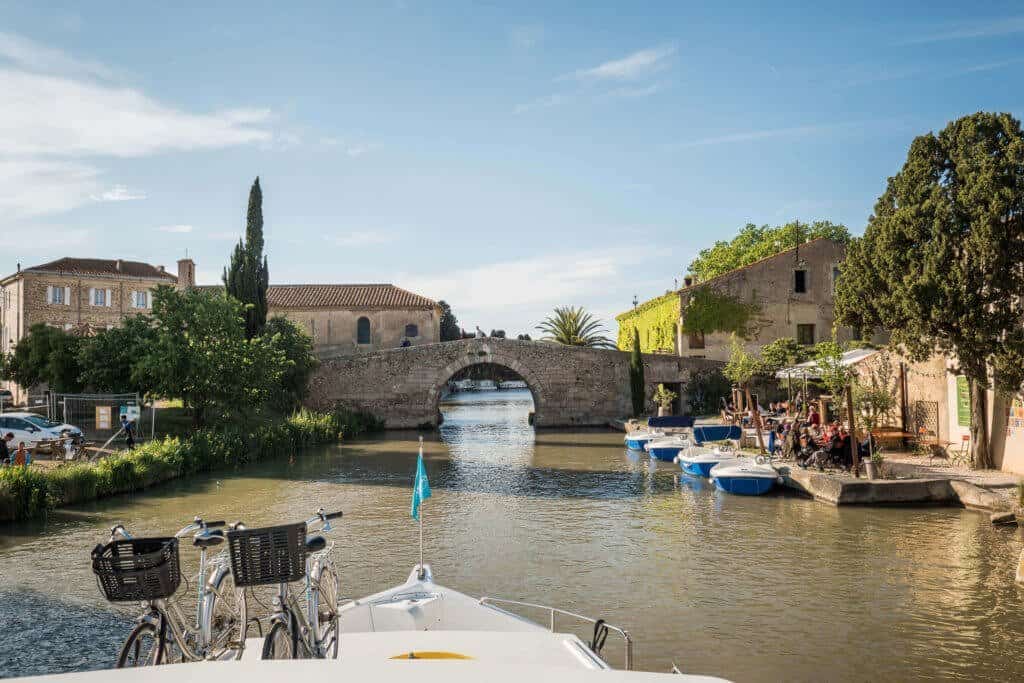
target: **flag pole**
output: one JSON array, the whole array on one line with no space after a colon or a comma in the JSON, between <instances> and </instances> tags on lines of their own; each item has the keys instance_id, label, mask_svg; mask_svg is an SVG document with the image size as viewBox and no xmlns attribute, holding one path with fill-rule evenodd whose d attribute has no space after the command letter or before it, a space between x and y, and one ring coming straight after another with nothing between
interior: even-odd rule
<instances>
[{"instance_id":1,"label":"flag pole","mask_svg":"<svg viewBox=\"0 0 1024 683\"><path fill-rule=\"evenodd\" d=\"M421 502L418 515L419 531L419 577L421 581L425 577L425 573L423 561L423 507ZM419 438L419 458L422 459L423 455L423 438L422 434Z\"/></svg>"}]
</instances>

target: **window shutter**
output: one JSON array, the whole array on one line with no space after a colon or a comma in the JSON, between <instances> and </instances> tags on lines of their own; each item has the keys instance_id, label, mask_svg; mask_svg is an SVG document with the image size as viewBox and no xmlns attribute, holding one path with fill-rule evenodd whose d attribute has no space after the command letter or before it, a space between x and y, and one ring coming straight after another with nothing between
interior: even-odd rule
<instances>
[{"instance_id":1,"label":"window shutter","mask_svg":"<svg viewBox=\"0 0 1024 683\"><path fill-rule=\"evenodd\" d=\"M139 299L138 298L138 292L132 290L130 293L130 304L129 304L131 308L138 308Z\"/></svg>"},{"instance_id":2,"label":"window shutter","mask_svg":"<svg viewBox=\"0 0 1024 683\"><path fill-rule=\"evenodd\" d=\"M106 289L106 306L111 308L112 304L111 289Z\"/></svg>"},{"instance_id":3,"label":"window shutter","mask_svg":"<svg viewBox=\"0 0 1024 683\"><path fill-rule=\"evenodd\" d=\"M89 292L89 305L94 306L96 303L95 289L90 287Z\"/></svg>"},{"instance_id":4,"label":"window shutter","mask_svg":"<svg viewBox=\"0 0 1024 683\"><path fill-rule=\"evenodd\" d=\"M53 294L53 286L47 286L46 299L47 303L51 304L54 303Z\"/></svg>"},{"instance_id":5,"label":"window shutter","mask_svg":"<svg viewBox=\"0 0 1024 683\"><path fill-rule=\"evenodd\" d=\"M64 305L71 306L71 296L70 298L71 288L66 286L64 289Z\"/></svg>"}]
</instances>

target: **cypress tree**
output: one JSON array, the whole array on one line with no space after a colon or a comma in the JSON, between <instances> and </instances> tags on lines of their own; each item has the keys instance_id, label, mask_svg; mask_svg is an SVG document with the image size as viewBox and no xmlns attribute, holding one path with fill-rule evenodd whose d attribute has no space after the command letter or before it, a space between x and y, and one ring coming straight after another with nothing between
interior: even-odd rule
<instances>
[{"instance_id":1,"label":"cypress tree","mask_svg":"<svg viewBox=\"0 0 1024 683\"><path fill-rule=\"evenodd\" d=\"M634 327L633 332L633 345L629 367L633 416L639 416L643 414L645 407L645 384L644 371L641 353L639 332L638 328Z\"/></svg>"},{"instance_id":2,"label":"cypress tree","mask_svg":"<svg viewBox=\"0 0 1024 683\"><path fill-rule=\"evenodd\" d=\"M223 279L227 293L245 305L245 324L247 337L252 338L260 334L265 325L268 311L267 298L267 291L269 284L269 273L267 257L263 254L264 245L262 201L262 193L258 176L252 186L249 198L245 238L237 244L231 258L229 267L224 270Z\"/></svg>"}]
</instances>

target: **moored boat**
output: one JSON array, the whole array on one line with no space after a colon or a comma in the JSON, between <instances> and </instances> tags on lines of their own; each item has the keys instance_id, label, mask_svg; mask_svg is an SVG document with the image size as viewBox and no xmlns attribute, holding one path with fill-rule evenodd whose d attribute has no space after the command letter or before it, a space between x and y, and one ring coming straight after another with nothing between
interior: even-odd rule
<instances>
[{"instance_id":1,"label":"moored boat","mask_svg":"<svg viewBox=\"0 0 1024 683\"><path fill-rule=\"evenodd\" d=\"M778 471L761 455L756 458L737 458L736 460L723 462L711 468L710 475L717 488L728 493L743 495L761 495L770 491L781 478Z\"/></svg>"},{"instance_id":2,"label":"moored boat","mask_svg":"<svg viewBox=\"0 0 1024 683\"><path fill-rule=\"evenodd\" d=\"M667 435L663 432L652 430L637 430L626 434L624 440L628 449L639 451L643 451L644 447L647 443L656 439L664 438Z\"/></svg>"},{"instance_id":3,"label":"moored boat","mask_svg":"<svg viewBox=\"0 0 1024 683\"><path fill-rule=\"evenodd\" d=\"M708 478L712 469L716 466L723 463L738 459L735 451L731 449L718 447L711 449L694 446L679 453L675 460L684 472L693 476Z\"/></svg>"},{"instance_id":4,"label":"moored boat","mask_svg":"<svg viewBox=\"0 0 1024 683\"><path fill-rule=\"evenodd\" d=\"M644 450L648 452L652 458L668 462L673 461L680 452L691 447L692 443L689 438L683 435L673 435L648 441L644 446Z\"/></svg>"}]
</instances>

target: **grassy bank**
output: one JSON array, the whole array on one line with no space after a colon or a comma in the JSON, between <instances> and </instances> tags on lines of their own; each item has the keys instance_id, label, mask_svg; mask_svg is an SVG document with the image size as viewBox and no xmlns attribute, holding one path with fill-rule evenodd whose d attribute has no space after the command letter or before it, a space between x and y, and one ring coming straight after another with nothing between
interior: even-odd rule
<instances>
[{"instance_id":1,"label":"grassy bank","mask_svg":"<svg viewBox=\"0 0 1024 683\"><path fill-rule=\"evenodd\" d=\"M279 421L248 427L211 428L196 431L185 437L168 437L144 443L133 451L107 457L95 464L78 464L46 470L27 467L10 467L0 470L0 521L23 520L42 516L51 509L143 489L167 480L227 467L235 467L320 444L332 443L380 428L379 422L373 417L345 412L319 413L301 411Z\"/></svg>"}]
</instances>

